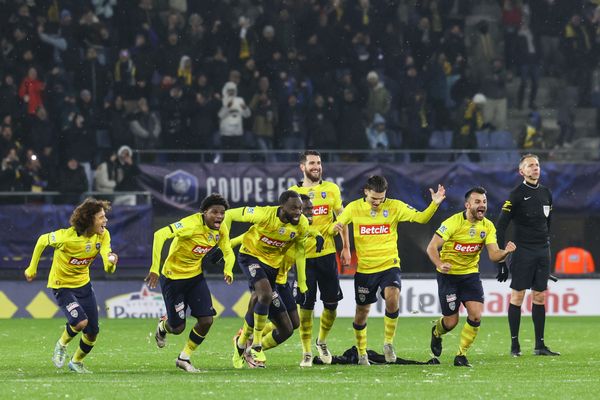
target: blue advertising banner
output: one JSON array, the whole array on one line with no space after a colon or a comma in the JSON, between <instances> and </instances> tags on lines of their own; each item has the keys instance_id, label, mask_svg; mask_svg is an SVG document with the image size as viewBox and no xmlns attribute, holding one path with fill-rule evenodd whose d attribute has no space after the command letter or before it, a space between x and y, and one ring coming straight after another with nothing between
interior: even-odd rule
<instances>
[{"instance_id":1,"label":"blue advertising banner","mask_svg":"<svg viewBox=\"0 0 600 400\"><path fill-rule=\"evenodd\" d=\"M338 184L341 188L345 203L361 196L363 186L367 177L374 174L384 175L389 183L388 197L400 199L420 209L425 208L430 201L429 188L436 188L438 183L446 187L447 199L441 209L453 211L463 209L464 193L473 186L480 185L488 189L489 211L497 212L511 190L523 180L518 174L516 164L497 164L489 165L469 163L435 164L327 163L324 167L324 178ZM141 164L143 175L140 182L144 189L152 192L157 205L194 212L198 209L200 201L209 193L218 192L227 198L233 207L245 205L265 205L275 203L280 193L298 181L302 176L297 163L226 163L220 164L202 163ZM600 164L564 164L544 163L541 182L554 192L554 211L580 214L600 213Z\"/></svg>"}]
</instances>

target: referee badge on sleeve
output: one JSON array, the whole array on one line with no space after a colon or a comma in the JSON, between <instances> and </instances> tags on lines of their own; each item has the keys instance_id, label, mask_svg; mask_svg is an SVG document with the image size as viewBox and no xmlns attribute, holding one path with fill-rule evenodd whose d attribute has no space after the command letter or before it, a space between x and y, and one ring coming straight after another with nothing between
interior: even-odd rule
<instances>
[{"instance_id":1,"label":"referee badge on sleeve","mask_svg":"<svg viewBox=\"0 0 600 400\"><path fill-rule=\"evenodd\" d=\"M550 213L551 209L551 206L549 205L543 205L543 212L546 218L547 217L548 217Z\"/></svg>"}]
</instances>

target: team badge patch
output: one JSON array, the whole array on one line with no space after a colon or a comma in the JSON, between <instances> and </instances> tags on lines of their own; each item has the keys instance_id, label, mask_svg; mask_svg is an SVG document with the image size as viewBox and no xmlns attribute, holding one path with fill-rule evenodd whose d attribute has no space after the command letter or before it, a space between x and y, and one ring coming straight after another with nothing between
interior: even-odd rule
<instances>
[{"instance_id":1,"label":"team badge patch","mask_svg":"<svg viewBox=\"0 0 600 400\"><path fill-rule=\"evenodd\" d=\"M451 311L454 311L456 308L456 302L451 302L449 303L448 304L448 305Z\"/></svg>"},{"instance_id":2,"label":"team badge patch","mask_svg":"<svg viewBox=\"0 0 600 400\"><path fill-rule=\"evenodd\" d=\"M376 211L373 210L372 209L370 213L371 217L375 217L376 215Z\"/></svg>"},{"instance_id":3,"label":"team badge patch","mask_svg":"<svg viewBox=\"0 0 600 400\"><path fill-rule=\"evenodd\" d=\"M290 235L290 239L293 239L295 237L296 233L295 232L291 232Z\"/></svg>"},{"instance_id":4,"label":"team badge patch","mask_svg":"<svg viewBox=\"0 0 600 400\"><path fill-rule=\"evenodd\" d=\"M175 229L181 229L183 228L183 224L180 222L176 222L174 225Z\"/></svg>"},{"instance_id":5,"label":"team badge patch","mask_svg":"<svg viewBox=\"0 0 600 400\"><path fill-rule=\"evenodd\" d=\"M99 250L101 247L101 243L96 243L96 250Z\"/></svg>"},{"instance_id":6,"label":"team badge patch","mask_svg":"<svg viewBox=\"0 0 600 400\"><path fill-rule=\"evenodd\" d=\"M246 211L249 214L253 214L255 209L253 208L255 207L248 207L247 206Z\"/></svg>"},{"instance_id":7,"label":"team badge patch","mask_svg":"<svg viewBox=\"0 0 600 400\"><path fill-rule=\"evenodd\" d=\"M327 194L326 192L321 192L321 196L324 200L326 198Z\"/></svg>"},{"instance_id":8,"label":"team badge patch","mask_svg":"<svg viewBox=\"0 0 600 400\"><path fill-rule=\"evenodd\" d=\"M445 225L441 225L438 230L441 233L443 233L447 231L447 227Z\"/></svg>"},{"instance_id":9,"label":"team badge patch","mask_svg":"<svg viewBox=\"0 0 600 400\"><path fill-rule=\"evenodd\" d=\"M272 303L274 307L279 308L280 308L281 304L280 297L279 299L279 295L277 292L273 292L272 297Z\"/></svg>"},{"instance_id":10,"label":"team badge patch","mask_svg":"<svg viewBox=\"0 0 600 400\"><path fill-rule=\"evenodd\" d=\"M470 237L474 237L476 233L476 231L475 227L471 227L469 230L469 235Z\"/></svg>"},{"instance_id":11,"label":"team badge patch","mask_svg":"<svg viewBox=\"0 0 600 400\"><path fill-rule=\"evenodd\" d=\"M308 193L308 197L311 199L314 199L314 191L309 191Z\"/></svg>"},{"instance_id":12,"label":"team badge patch","mask_svg":"<svg viewBox=\"0 0 600 400\"><path fill-rule=\"evenodd\" d=\"M285 234L285 228L283 227L281 227L278 231L279 234L281 235Z\"/></svg>"},{"instance_id":13,"label":"team badge patch","mask_svg":"<svg viewBox=\"0 0 600 400\"><path fill-rule=\"evenodd\" d=\"M366 298L367 297L363 294L359 294L359 296L358 296L360 301L363 302L365 302Z\"/></svg>"},{"instance_id":14,"label":"team badge patch","mask_svg":"<svg viewBox=\"0 0 600 400\"><path fill-rule=\"evenodd\" d=\"M252 264L248 267L250 275L254 278L256 275L256 270L260 268L259 264Z\"/></svg>"},{"instance_id":15,"label":"team badge patch","mask_svg":"<svg viewBox=\"0 0 600 400\"><path fill-rule=\"evenodd\" d=\"M85 252L90 252L91 250L91 243L86 243L85 250Z\"/></svg>"},{"instance_id":16,"label":"team badge patch","mask_svg":"<svg viewBox=\"0 0 600 400\"><path fill-rule=\"evenodd\" d=\"M220 239L220 234L216 234L215 237L215 242L218 242Z\"/></svg>"},{"instance_id":17,"label":"team badge patch","mask_svg":"<svg viewBox=\"0 0 600 400\"><path fill-rule=\"evenodd\" d=\"M389 213L389 211L387 210L383 210L383 215L386 219L388 217Z\"/></svg>"},{"instance_id":18,"label":"team badge patch","mask_svg":"<svg viewBox=\"0 0 600 400\"><path fill-rule=\"evenodd\" d=\"M480 234L480 238L483 239L486 237L486 233L485 231L481 231Z\"/></svg>"},{"instance_id":19,"label":"team badge patch","mask_svg":"<svg viewBox=\"0 0 600 400\"><path fill-rule=\"evenodd\" d=\"M75 309L71 311L70 314L73 318L77 318L78 316L78 311Z\"/></svg>"}]
</instances>

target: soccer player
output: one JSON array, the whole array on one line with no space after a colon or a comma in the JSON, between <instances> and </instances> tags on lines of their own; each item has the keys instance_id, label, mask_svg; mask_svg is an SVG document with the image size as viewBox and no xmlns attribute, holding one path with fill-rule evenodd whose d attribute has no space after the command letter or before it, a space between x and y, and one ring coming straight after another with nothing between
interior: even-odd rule
<instances>
[{"instance_id":1,"label":"soccer player","mask_svg":"<svg viewBox=\"0 0 600 400\"><path fill-rule=\"evenodd\" d=\"M525 295L526 289L531 289L533 297L532 314L535 336L535 344L534 355L557 356L561 353L552 351L544 344L545 314L545 305L547 284L550 273L550 253L549 232L551 223L552 195L549 189L539 183L541 172L539 158L533 154L526 154L521 159L519 165L519 173L525 180L511 192L508 199L504 204L497 222L498 238L499 246L504 243L506 230L512 220L514 224L514 239L518 247L510 262L511 282L511 295L508 316L511 339L511 355L517 357L522 355L518 338L521 318L521 308ZM503 282L507 280L509 272L506 262L498 264L498 281Z\"/></svg>"},{"instance_id":2,"label":"soccer player","mask_svg":"<svg viewBox=\"0 0 600 400\"><path fill-rule=\"evenodd\" d=\"M268 314L275 322L276 328L271 334L276 343L281 343L291 336L293 332L292 324L276 289L276 278L280 269L284 264L285 253L293 245L295 249L295 261L298 278L298 288L302 294L306 291L305 256L305 242L309 224L307 219L302 213L302 202L299 194L288 189L279 196L279 206L251 207L243 207L230 210L226 213L226 223L230 225L231 221L246 222L253 224L244 235L238 258L238 263L249 281L250 287L255 291L257 299L254 305L250 304L246 315L242 332L234 337L234 353L232 359L234 368L243 368L244 352L251 356L246 358L251 367L264 368L266 359L262 346L263 332ZM248 349L245 342L253 335L252 344Z\"/></svg>"},{"instance_id":3,"label":"soccer player","mask_svg":"<svg viewBox=\"0 0 600 400\"><path fill-rule=\"evenodd\" d=\"M90 373L83 365L84 359L94 346L99 332L98 311L97 303L90 279L89 270L90 266L98 254L102 257L105 272L111 274L115 272L119 256L111 250L110 235L106 227L107 221L106 214L110 209L110 202L88 198L75 208L70 218L70 227L41 235L37 240L29 266L24 273L26 280L30 282L36 277L38 264L42 253L47 246L55 248L47 286L52 289L58 305L67 318L66 327L55 346L52 360L57 368L63 368L67 354L67 346L78 333L83 331L78 347L68 364L69 369L77 373Z\"/></svg>"},{"instance_id":4,"label":"soccer player","mask_svg":"<svg viewBox=\"0 0 600 400\"><path fill-rule=\"evenodd\" d=\"M369 365L367 353L367 320L371 304L377 301L377 291L380 290L385 301L384 334L384 344L383 349L386 362L393 363L397 360L393 344L399 312L399 299L401 286L400 263L397 246L397 227L399 222L415 222L424 224L429 221L445 197L445 189L440 184L435 194L431 188L432 203L422 212L399 200L385 198L388 187L386 179L381 176L370 176L364 188L364 198L353 201L347 206L339 217L334 229L341 232L344 225L353 223L353 232L358 261L358 267L354 279L356 310L353 324L359 357L358 365Z\"/></svg>"},{"instance_id":5,"label":"soccer player","mask_svg":"<svg viewBox=\"0 0 600 400\"><path fill-rule=\"evenodd\" d=\"M299 366L308 367L312 366L312 354L311 350L313 319L313 313L318 287L324 308L320 318L319 334L316 341L316 345L320 358L324 364L331 364L332 356L327 345L327 337L335 321L338 303L343 297L339 282L338 269L336 259L336 248L333 235L327 231L335 219L343 210L340 188L334 183L322 180L322 167L320 153L311 149L301 154L300 167L304 179L290 189L309 196L313 203L313 225L326 240L322 251L317 254L315 241L308 241L306 251L306 268L308 292L301 299L299 303L300 327L300 336L303 352L303 356ZM351 256L349 246L348 230L345 226L341 235L343 246L340 256L342 265L349 265Z\"/></svg>"},{"instance_id":6,"label":"soccer player","mask_svg":"<svg viewBox=\"0 0 600 400\"><path fill-rule=\"evenodd\" d=\"M465 211L454 214L443 222L433 236L427 248L427 254L437 270L438 294L443 316L438 320L432 329L431 340L431 350L436 357L442 354L442 336L453 329L458 324L460 303L465 306L468 316L461 332L459 349L454 359L454 365L472 367L465 355L478 334L483 308L484 295L482 283L479 276L479 262L481 250L485 244L491 262L498 262L516 249L514 243L508 242L504 250L499 249L496 238L496 230L492 222L485 218L487 207L486 189L480 187L474 187L465 194Z\"/></svg>"},{"instance_id":7,"label":"soccer player","mask_svg":"<svg viewBox=\"0 0 600 400\"><path fill-rule=\"evenodd\" d=\"M157 327L155 337L158 348L165 347L167 333L179 335L186 329L186 309L190 307L191 315L198 320L190 332L188 340L176 361L176 367L190 373L199 372L192 364L190 360L191 355L204 340L213 322L213 316L217 314L213 307L211 294L202 270L202 259L213 247L218 246L222 251L225 262L224 271L224 280L230 285L233 280L232 270L235 261L235 257L230 244L228 227L223 223L225 212L229 207L227 202L220 194L212 194L201 201L200 212L193 214L158 230L154 234L152 261L151 269L145 280L150 288L155 288L159 280L166 307L167 317L160 320ZM171 244L159 278L161 252L164 244L167 239L174 239Z\"/></svg>"}]
</instances>

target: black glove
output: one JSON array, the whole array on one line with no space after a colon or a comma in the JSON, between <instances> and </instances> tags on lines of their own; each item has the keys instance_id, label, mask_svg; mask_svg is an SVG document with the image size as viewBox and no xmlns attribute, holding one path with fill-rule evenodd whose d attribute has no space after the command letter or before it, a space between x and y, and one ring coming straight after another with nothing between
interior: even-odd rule
<instances>
[{"instance_id":1,"label":"black glove","mask_svg":"<svg viewBox=\"0 0 600 400\"><path fill-rule=\"evenodd\" d=\"M296 304L302 307L306 302L306 291L305 293L301 293L297 286L297 282L294 282L293 294L294 294Z\"/></svg>"},{"instance_id":2,"label":"black glove","mask_svg":"<svg viewBox=\"0 0 600 400\"><path fill-rule=\"evenodd\" d=\"M319 253L322 251L324 245L325 239L321 236L319 235L315 237L316 243L316 252Z\"/></svg>"},{"instance_id":3,"label":"black glove","mask_svg":"<svg viewBox=\"0 0 600 400\"><path fill-rule=\"evenodd\" d=\"M509 270L507 264L506 266L506 262L502 262L497 264L498 273L496 277L496 279L500 282L505 282L508 278L509 274Z\"/></svg>"},{"instance_id":4,"label":"black glove","mask_svg":"<svg viewBox=\"0 0 600 400\"><path fill-rule=\"evenodd\" d=\"M213 264L217 264L221 261L223 260L223 254L222 250L218 247L216 247L209 253L208 257L208 261L209 261Z\"/></svg>"}]
</instances>

